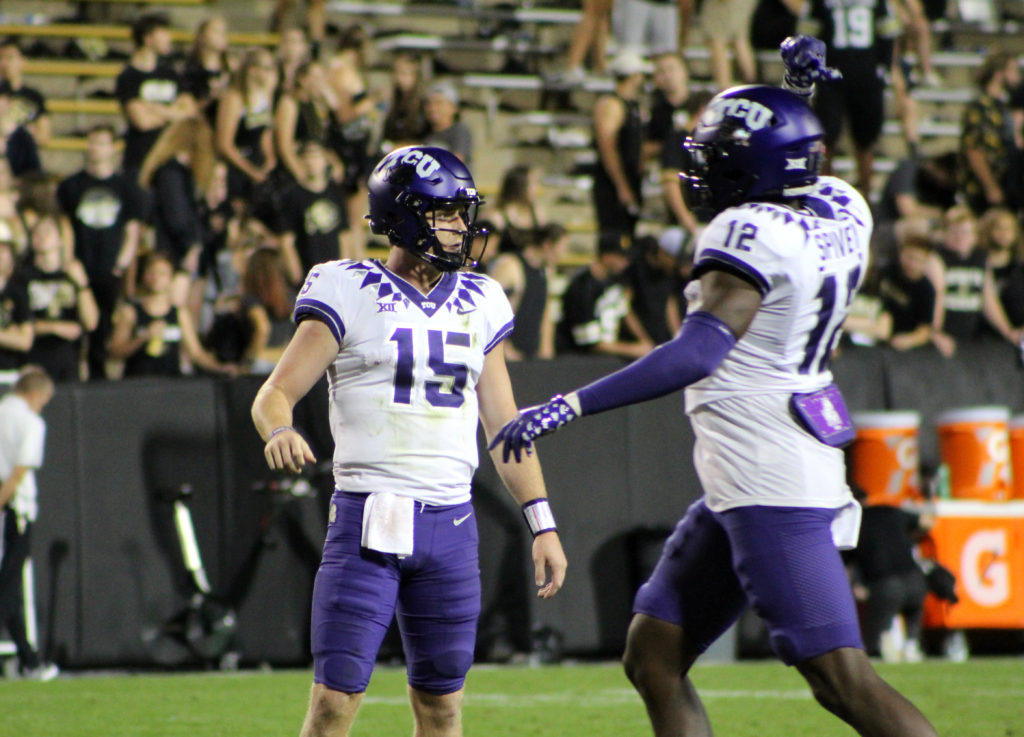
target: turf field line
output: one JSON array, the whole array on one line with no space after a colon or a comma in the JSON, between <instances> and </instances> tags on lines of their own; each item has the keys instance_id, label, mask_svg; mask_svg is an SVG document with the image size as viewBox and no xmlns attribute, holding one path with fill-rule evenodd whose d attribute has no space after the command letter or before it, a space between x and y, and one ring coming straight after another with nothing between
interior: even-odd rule
<instances>
[{"instance_id":1,"label":"turf field line","mask_svg":"<svg viewBox=\"0 0 1024 737\"><path fill-rule=\"evenodd\" d=\"M587 707L599 707L614 703L639 703L639 696L632 689L603 689L583 694L575 692L537 693L523 694L466 692L464 705L468 708L479 706L516 708L548 704L570 704ZM811 700L811 694L807 689L788 690L702 689L699 694L705 700L724 699ZM375 696L367 694L362 703L395 706L409 704L406 696Z\"/></svg>"}]
</instances>

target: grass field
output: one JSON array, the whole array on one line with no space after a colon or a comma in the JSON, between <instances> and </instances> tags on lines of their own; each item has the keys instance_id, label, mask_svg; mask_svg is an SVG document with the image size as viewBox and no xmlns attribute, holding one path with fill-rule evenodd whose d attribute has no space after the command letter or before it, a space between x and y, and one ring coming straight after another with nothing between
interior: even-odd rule
<instances>
[{"instance_id":1,"label":"grass field","mask_svg":"<svg viewBox=\"0 0 1024 737\"><path fill-rule=\"evenodd\" d=\"M51 683L18 682L0 683L0 737L273 737L297 735L311 678L307 671L252 672L226 674L124 675L63 676ZM554 737L622 737L650 735L643 708L616 663L539 667L476 667L468 681L464 722L466 735L480 737L544 735ZM960 737L1018 737L1024 734L1024 659L977 659L959 665L937 660L914 665L878 666L883 676L917 703L944 735ZM854 732L819 708L795 670L767 661L724 665L699 665L693 674L717 733L726 737L825 737L850 735ZM354 737L409 737L411 725L402 669L382 668L375 674L353 732Z\"/></svg>"}]
</instances>

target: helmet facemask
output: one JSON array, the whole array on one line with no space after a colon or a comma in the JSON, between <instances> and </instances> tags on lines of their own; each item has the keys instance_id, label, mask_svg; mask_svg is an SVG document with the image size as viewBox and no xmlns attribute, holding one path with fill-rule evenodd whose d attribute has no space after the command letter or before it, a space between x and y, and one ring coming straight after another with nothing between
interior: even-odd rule
<instances>
[{"instance_id":1,"label":"helmet facemask","mask_svg":"<svg viewBox=\"0 0 1024 737\"><path fill-rule=\"evenodd\" d=\"M729 149L717 145L701 143L688 138L684 143L685 165L680 175L683 185L684 198L688 207L701 220L709 220L721 210L744 201L746 194L758 180L758 174L738 167L731 161Z\"/></svg>"},{"instance_id":2,"label":"helmet facemask","mask_svg":"<svg viewBox=\"0 0 1024 737\"><path fill-rule=\"evenodd\" d=\"M448 199L424 196L409 192L399 194L395 201L407 211L413 213L418 220L415 241L408 244L399 242L394 244L408 249L422 260L443 271L456 271L467 265L475 266L476 262L470 258L475 237L486 234L475 226L479 207L483 201L473 188L460 189L456 197Z\"/></svg>"}]
</instances>

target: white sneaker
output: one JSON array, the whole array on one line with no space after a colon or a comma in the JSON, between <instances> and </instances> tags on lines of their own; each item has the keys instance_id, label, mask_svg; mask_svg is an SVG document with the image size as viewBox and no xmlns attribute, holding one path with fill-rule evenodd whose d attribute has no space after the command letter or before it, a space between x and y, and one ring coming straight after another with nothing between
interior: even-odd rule
<instances>
[{"instance_id":1,"label":"white sneaker","mask_svg":"<svg viewBox=\"0 0 1024 737\"><path fill-rule=\"evenodd\" d=\"M879 646L881 656L883 661L887 663L896 663L901 662L905 641L903 622L901 616L895 616L888 628L881 634Z\"/></svg>"},{"instance_id":2,"label":"white sneaker","mask_svg":"<svg viewBox=\"0 0 1024 737\"><path fill-rule=\"evenodd\" d=\"M22 674L22 678L26 680L31 680L43 682L51 681L58 677L60 672L58 666L52 663L43 663L36 667L28 670Z\"/></svg>"},{"instance_id":3,"label":"white sneaker","mask_svg":"<svg viewBox=\"0 0 1024 737\"><path fill-rule=\"evenodd\" d=\"M955 630L949 633L944 644L944 653L947 659L952 662L965 662L969 657L969 648L963 630Z\"/></svg>"},{"instance_id":4,"label":"white sneaker","mask_svg":"<svg viewBox=\"0 0 1024 737\"><path fill-rule=\"evenodd\" d=\"M580 67L573 67L573 68L557 71L544 76L543 80L546 85L550 87L563 88L569 88L582 86L586 79L586 72Z\"/></svg>"},{"instance_id":5,"label":"white sneaker","mask_svg":"<svg viewBox=\"0 0 1024 737\"><path fill-rule=\"evenodd\" d=\"M924 657L919 644L916 640L910 639L904 645L902 655L903 662L908 663L918 663L923 662Z\"/></svg>"}]
</instances>

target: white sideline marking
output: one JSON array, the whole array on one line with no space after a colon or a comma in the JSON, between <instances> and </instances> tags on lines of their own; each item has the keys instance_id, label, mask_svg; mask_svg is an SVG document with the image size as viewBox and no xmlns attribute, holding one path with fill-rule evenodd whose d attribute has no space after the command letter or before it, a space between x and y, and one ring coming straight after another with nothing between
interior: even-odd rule
<instances>
[{"instance_id":1,"label":"white sideline marking","mask_svg":"<svg viewBox=\"0 0 1024 737\"><path fill-rule=\"evenodd\" d=\"M604 689L584 694L563 692L547 694L542 693L534 694L478 693L467 692L465 696L465 706L512 707L553 704L571 704L575 706L592 707L598 708L613 703L640 703L638 694L631 689ZM702 700L729 699L811 700L810 690L747 690L697 689ZM393 706L409 704L407 697L377 696L366 695L362 703Z\"/></svg>"}]
</instances>

